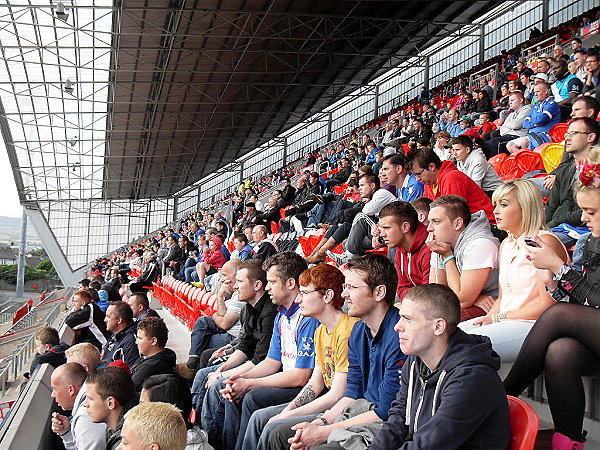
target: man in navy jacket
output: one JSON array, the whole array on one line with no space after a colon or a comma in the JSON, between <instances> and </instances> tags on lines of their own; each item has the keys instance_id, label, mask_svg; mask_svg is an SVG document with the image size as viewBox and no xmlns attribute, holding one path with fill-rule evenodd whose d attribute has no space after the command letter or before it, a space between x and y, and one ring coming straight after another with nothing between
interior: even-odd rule
<instances>
[{"instance_id":1,"label":"man in navy jacket","mask_svg":"<svg viewBox=\"0 0 600 450\"><path fill-rule=\"evenodd\" d=\"M459 299L450 288L437 284L417 286L407 293L400 308L400 319L396 326L402 351L409 356L402 371L400 390L389 412L389 417L371 444L369 450L412 449L472 449L503 450L508 448L510 432L507 399L502 383L497 373L501 360L492 348L488 337L467 334L456 328L461 316Z\"/></svg>"}]
</instances>

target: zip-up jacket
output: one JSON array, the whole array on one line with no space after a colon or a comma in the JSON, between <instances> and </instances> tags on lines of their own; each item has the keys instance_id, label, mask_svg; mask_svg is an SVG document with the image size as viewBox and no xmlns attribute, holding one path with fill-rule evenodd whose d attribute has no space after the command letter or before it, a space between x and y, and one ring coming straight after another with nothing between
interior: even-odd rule
<instances>
[{"instance_id":1,"label":"zip-up jacket","mask_svg":"<svg viewBox=\"0 0 600 450\"><path fill-rule=\"evenodd\" d=\"M413 242L408 252L400 247L396 248L395 264L398 275L398 282L397 294L401 301L406 294L412 287L429 283L430 262L431 258L431 251L425 242L428 236L428 232L423 224L419 223L415 233Z\"/></svg>"},{"instance_id":2,"label":"zip-up jacket","mask_svg":"<svg viewBox=\"0 0 600 450\"><path fill-rule=\"evenodd\" d=\"M150 357L143 357L139 359L131 366L132 378L138 392L141 391L143 382L149 377L153 375L164 374L169 374L173 372L176 364L176 355L174 351L166 347L164 350Z\"/></svg>"},{"instance_id":3,"label":"zip-up jacket","mask_svg":"<svg viewBox=\"0 0 600 450\"><path fill-rule=\"evenodd\" d=\"M102 364L107 365L115 361L120 359L131 368L135 362L140 358L136 343L137 322L134 322L126 328L118 332L112 336L104 347L102 357Z\"/></svg>"},{"instance_id":4,"label":"zip-up jacket","mask_svg":"<svg viewBox=\"0 0 600 450\"><path fill-rule=\"evenodd\" d=\"M430 372L419 357L412 356L407 359L402 372L400 389L396 399L392 404L387 421L370 446L370 450L457 449L504 450L508 448L510 434L507 398L497 371L500 366L500 358L492 349L489 338L477 335L469 335L458 329L450 340L449 345L437 369Z\"/></svg>"},{"instance_id":5,"label":"zip-up jacket","mask_svg":"<svg viewBox=\"0 0 600 450\"><path fill-rule=\"evenodd\" d=\"M65 323L76 332L76 343L89 342L101 349L106 342L110 334L106 329L106 325L104 321L105 315L95 303L90 302L77 311L71 313L65 318Z\"/></svg>"},{"instance_id":6,"label":"zip-up jacket","mask_svg":"<svg viewBox=\"0 0 600 450\"><path fill-rule=\"evenodd\" d=\"M63 342L62 342L52 347L43 354L36 354L30 368L30 373L32 373L38 365L46 363L50 364L55 368L67 362L66 361L65 350L69 348L69 345Z\"/></svg>"}]
</instances>

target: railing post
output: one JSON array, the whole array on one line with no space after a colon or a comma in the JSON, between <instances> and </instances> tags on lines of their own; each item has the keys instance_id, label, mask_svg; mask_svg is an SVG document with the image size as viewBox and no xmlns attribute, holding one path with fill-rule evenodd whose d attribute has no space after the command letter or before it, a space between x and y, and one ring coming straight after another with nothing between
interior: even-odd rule
<instances>
[{"instance_id":1,"label":"railing post","mask_svg":"<svg viewBox=\"0 0 600 450\"><path fill-rule=\"evenodd\" d=\"M481 24L480 26L479 46L479 62L480 64L484 62L485 60L485 24Z\"/></svg>"}]
</instances>

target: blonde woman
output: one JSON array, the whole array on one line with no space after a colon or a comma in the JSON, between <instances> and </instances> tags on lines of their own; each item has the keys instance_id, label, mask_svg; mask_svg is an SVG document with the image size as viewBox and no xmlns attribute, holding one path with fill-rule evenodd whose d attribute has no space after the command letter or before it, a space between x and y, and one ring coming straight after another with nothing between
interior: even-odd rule
<instances>
[{"instance_id":1,"label":"blonde woman","mask_svg":"<svg viewBox=\"0 0 600 450\"><path fill-rule=\"evenodd\" d=\"M549 307L554 304L554 300L546 290L544 279L548 277L548 271L537 269L531 261L527 250L528 242L533 243L531 239L539 241L560 256L564 263L568 258L565 246L545 227L542 198L539 190L531 181L519 179L504 184L497 188L492 197L494 208L494 214L498 228L507 232L509 236L501 243L499 257L499 296L486 316L463 322L460 326L467 333L485 335L491 339L493 348L501 357L503 362L514 361L524 340L538 317Z\"/></svg>"}]
</instances>

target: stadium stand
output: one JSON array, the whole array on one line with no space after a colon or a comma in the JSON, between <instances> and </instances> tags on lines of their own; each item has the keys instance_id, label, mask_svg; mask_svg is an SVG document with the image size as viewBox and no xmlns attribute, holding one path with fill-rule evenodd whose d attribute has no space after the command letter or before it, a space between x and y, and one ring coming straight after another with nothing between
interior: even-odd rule
<instances>
[{"instance_id":1,"label":"stadium stand","mask_svg":"<svg viewBox=\"0 0 600 450\"><path fill-rule=\"evenodd\" d=\"M363 256L393 261L399 278L410 280L413 286L430 283L444 284L454 291L462 307L478 306L482 314L473 323L493 330L512 322L529 321L525 334L517 337L516 370L525 371L519 347L532 352L527 333L541 333L534 323L539 317L548 322L555 300L570 293L575 302L597 306L593 257L595 237L592 218L584 220L576 205L570 205L574 223L562 224L584 250L570 246L568 256L562 243L549 243L543 215L543 197L564 179L561 170L578 166L576 192L597 196L599 166L593 152L600 136L596 129L599 109L594 96L598 85L598 18L600 7L572 13L572 19L545 29L508 50L498 50L476 64L467 64L451 78L438 75L436 87L426 88L410 101L387 104L393 108L308 152L302 148L276 170L268 169L212 190L205 201L176 212L176 219L114 251L97 258L89 266L85 276L100 284L96 297L128 300L131 286L140 287L192 331L200 318L222 318L231 311L233 289L224 288L210 252L218 252L220 262L231 259L262 259L291 250L315 264L323 259L330 265L346 269ZM456 194L468 198L474 224L477 213L487 212L490 224L481 213L488 231L485 239L505 242L496 257L465 255L459 259L460 237L451 244L436 235L416 202L424 196L431 200ZM585 435L579 424L569 428L555 410L557 389L544 389L539 368L526 386L510 385L510 394L518 395L529 385L528 398L546 425L555 423L552 449L582 448ZM478 295L473 304L463 305L460 273L462 266L475 263L499 270L502 299ZM511 448L534 448L540 417L523 401L509 396ZM600 378L582 369L575 378L585 375L585 393L591 400L588 406L569 404L569 412L585 421L589 448L599 441L598 394ZM19 400L10 427L26 426L28 418L22 413L38 396L48 397L49 371L47 366L35 374L24 398ZM414 226L398 230L378 222L378 214L386 205L401 203L414 212L404 222L418 219ZM429 280L413 281L407 262L422 247L434 253ZM578 36L583 36L582 44L590 61L576 67L575 60L564 73L559 70L575 52ZM469 145L436 150L435 143L443 131ZM526 245L542 247L547 254L561 253L557 271ZM492 170L505 182L496 189L486 189L479 174ZM512 95L524 97L528 115L518 120L509 100ZM596 128L575 129L569 118L587 116ZM551 289L536 269L551 270L559 284ZM508 197L516 209L505 216L490 211L509 203ZM492 139L499 153L487 158L483 150ZM505 121L513 121L510 130L524 130L520 135L502 134ZM574 279L572 261L584 265L585 271ZM593 284L584 295L569 282ZM47 422L50 403L44 402L39 423ZM520 283L527 295L511 292L511 283ZM388 172L388 155L395 154L394 173ZM501 355L494 333L490 331L492 346ZM505 376L512 366L504 363L499 373ZM188 424L188 434L198 416L196 411ZM529 144L511 152L516 141ZM154 266L163 262L167 270L155 271ZM549 399L552 411L539 405ZM574 108L578 101L586 104L584 109ZM508 276L505 267L518 267ZM49 437L31 436L41 442ZM566 190L574 183L572 173ZM439 157L447 149L448 159ZM448 212L450 222L458 218ZM593 207L580 205L584 212ZM553 93L548 99L541 92Z\"/></svg>"}]
</instances>

